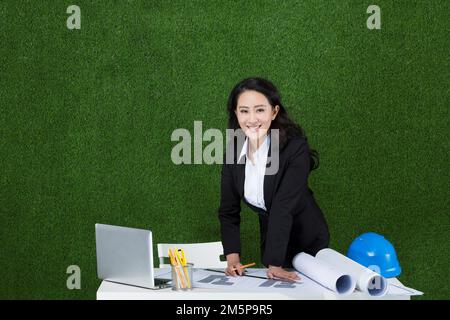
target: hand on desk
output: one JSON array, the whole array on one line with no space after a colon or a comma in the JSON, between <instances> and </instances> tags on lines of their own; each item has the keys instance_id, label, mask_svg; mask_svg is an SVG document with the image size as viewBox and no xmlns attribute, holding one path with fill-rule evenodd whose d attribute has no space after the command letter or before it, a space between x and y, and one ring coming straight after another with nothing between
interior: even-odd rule
<instances>
[{"instance_id":1,"label":"hand on desk","mask_svg":"<svg viewBox=\"0 0 450 320\"><path fill-rule=\"evenodd\" d=\"M293 281L300 280L300 278L296 272L292 272L284 270L282 267L270 266L269 267L267 271L267 275L269 279L275 279L280 280Z\"/></svg>"},{"instance_id":2,"label":"hand on desk","mask_svg":"<svg viewBox=\"0 0 450 320\"><path fill-rule=\"evenodd\" d=\"M286 281L293 281L300 280L300 278L296 272L285 271L282 267L273 266L269 265L267 272L267 277L270 279L274 279ZM228 276L235 276L239 275L240 276L244 275L245 270L240 262L240 257L238 253L231 253L226 256L227 262L227 267L225 270L225 274Z\"/></svg>"}]
</instances>

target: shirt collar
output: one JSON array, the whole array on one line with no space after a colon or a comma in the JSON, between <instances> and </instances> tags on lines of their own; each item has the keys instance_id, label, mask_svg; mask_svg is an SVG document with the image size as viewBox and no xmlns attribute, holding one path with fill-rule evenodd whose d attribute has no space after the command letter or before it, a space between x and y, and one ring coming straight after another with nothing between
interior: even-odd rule
<instances>
[{"instance_id":1,"label":"shirt collar","mask_svg":"<svg viewBox=\"0 0 450 320\"><path fill-rule=\"evenodd\" d=\"M256 151L255 154L260 154L264 156L267 156L267 153L269 149L270 141L270 136L267 134L264 141L261 145ZM246 137L244 144L241 151L240 155L238 159L238 162L239 164L243 156L247 156L248 146L248 137Z\"/></svg>"}]
</instances>

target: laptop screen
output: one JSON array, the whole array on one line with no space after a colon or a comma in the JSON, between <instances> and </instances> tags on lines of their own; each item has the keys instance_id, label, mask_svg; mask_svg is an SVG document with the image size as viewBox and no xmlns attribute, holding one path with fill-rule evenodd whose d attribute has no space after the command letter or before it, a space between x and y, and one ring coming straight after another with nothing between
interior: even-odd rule
<instances>
[{"instance_id":1,"label":"laptop screen","mask_svg":"<svg viewBox=\"0 0 450 320\"><path fill-rule=\"evenodd\" d=\"M154 278L153 259L152 231L148 230L101 224L95 224L96 234L97 270L99 279L148 288L155 288Z\"/></svg>"}]
</instances>

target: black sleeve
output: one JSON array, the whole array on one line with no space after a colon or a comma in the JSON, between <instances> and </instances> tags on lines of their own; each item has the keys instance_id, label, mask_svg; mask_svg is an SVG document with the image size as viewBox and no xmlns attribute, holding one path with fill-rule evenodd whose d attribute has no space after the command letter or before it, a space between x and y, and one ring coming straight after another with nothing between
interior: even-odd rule
<instances>
[{"instance_id":1,"label":"black sleeve","mask_svg":"<svg viewBox=\"0 0 450 320\"><path fill-rule=\"evenodd\" d=\"M232 253L241 253L240 238L240 222L241 200L233 179L232 170L233 165L227 164L224 162L221 173L221 195L220 206L218 212L220 223L221 237L225 255Z\"/></svg>"},{"instance_id":2,"label":"black sleeve","mask_svg":"<svg viewBox=\"0 0 450 320\"><path fill-rule=\"evenodd\" d=\"M293 223L293 216L298 210L301 204L300 202L304 194L309 187L307 182L310 168L309 149L305 140L297 140L294 145L293 150L287 161L286 168L280 182L273 199L269 214L269 218L263 262L267 266L271 265L278 266L282 266L284 262Z\"/></svg>"}]
</instances>

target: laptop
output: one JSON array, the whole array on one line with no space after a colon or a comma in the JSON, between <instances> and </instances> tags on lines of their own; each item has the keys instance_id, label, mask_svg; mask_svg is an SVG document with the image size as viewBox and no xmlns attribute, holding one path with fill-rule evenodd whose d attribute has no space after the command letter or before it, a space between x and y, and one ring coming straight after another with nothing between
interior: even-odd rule
<instances>
[{"instance_id":1,"label":"laptop","mask_svg":"<svg viewBox=\"0 0 450 320\"><path fill-rule=\"evenodd\" d=\"M151 289L160 289L168 287L169 280L165 279L154 279L153 258L152 231L148 230L139 229L103 224L95 224L97 264L97 270L98 278L103 280L141 287Z\"/></svg>"}]
</instances>

